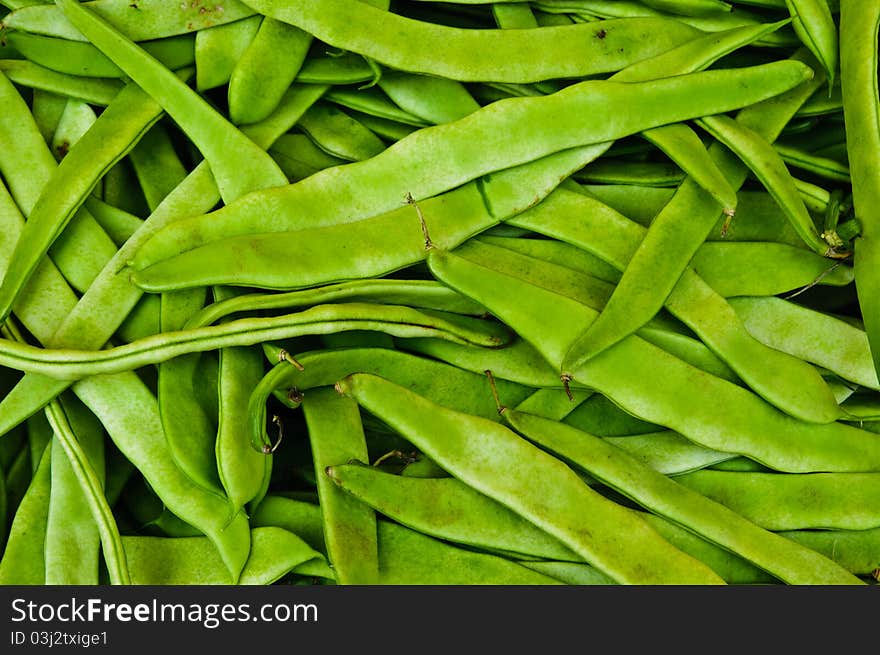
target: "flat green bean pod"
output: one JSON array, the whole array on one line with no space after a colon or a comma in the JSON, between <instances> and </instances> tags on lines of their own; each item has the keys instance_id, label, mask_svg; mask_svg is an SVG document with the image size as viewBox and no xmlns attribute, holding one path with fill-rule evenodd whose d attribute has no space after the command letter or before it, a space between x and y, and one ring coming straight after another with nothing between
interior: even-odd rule
<instances>
[{"instance_id":1,"label":"flat green bean pod","mask_svg":"<svg viewBox=\"0 0 880 655\"><path fill-rule=\"evenodd\" d=\"M787 412L804 420L822 423L832 421L843 416L836 401L822 378L811 366L796 358L767 347L749 334L723 296L713 289L711 280L736 280L729 266L705 266L707 272L718 271L718 276L705 279L692 267L685 268L666 299L665 307L695 332L712 351L719 357L744 381L765 399ZM624 271L637 252L638 234L647 234L641 226L625 221L622 216L580 194L561 189L543 203L508 222L535 230L567 241L593 252ZM568 220L562 209L569 202L582 208L580 222ZM572 352L566 352L561 364L565 368L578 365ZM603 250L589 244L610 236ZM583 335L571 348L585 343ZM602 227L593 230L593 220ZM620 234L611 235L612 229ZM708 256L705 261L715 261Z\"/></svg>"},{"instance_id":2,"label":"flat green bean pod","mask_svg":"<svg viewBox=\"0 0 880 655\"><path fill-rule=\"evenodd\" d=\"M161 106L182 127L208 160L222 197L229 203L241 194L257 189L285 184L287 179L271 158L260 148L237 129L180 79L152 58L104 19L91 12L75 0L57 0L57 4L64 9L65 15L106 55Z\"/></svg>"},{"instance_id":3,"label":"flat green bean pod","mask_svg":"<svg viewBox=\"0 0 880 655\"><path fill-rule=\"evenodd\" d=\"M779 298L764 298L742 297L730 300L731 304L746 327L755 337L770 346L816 364L866 388L880 390L867 336L863 329L837 317Z\"/></svg>"},{"instance_id":4,"label":"flat green bean pod","mask_svg":"<svg viewBox=\"0 0 880 655\"><path fill-rule=\"evenodd\" d=\"M142 246L132 264L136 270L217 239L357 221L394 208L409 193L419 202L492 172L509 169L559 151L588 144L597 144L672 122L730 110L775 96L799 84L813 72L799 61L782 61L750 68L699 72L649 82L625 84L605 81L582 81L549 96L507 99L487 106L455 122L420 129L368 160L328 169L290 186L253 192L220 210L168 226ZM548 121L555 126L551 132L533 127ZM650 114L637 110L644 105L656 107ZM609 114L617 117L613 123L604 120ZM462 162L460 166L447 166L448 161ZM433 155L425 159L426 149Z\"/></svg>"},{"instance_id":5,"label":"flat green bean pod","mask_svg":"<svg viewBox=\"0 0 880 655\"><path fill-rule=\"evenodd\" d=\"M571 379L606 395L628 412L640 418L676 431L693 441L712 449L742 454L780 471L802 472L821 471L872 471L880 467L880 440L867 432L841 423L813 424L797 420L781 412L751 392L693 367L633 335L622 341L602 356L571 372ZM480 302L534 346L558 371L563 357L581 327L595 316L595 311L562 296L472 263L452 254L433 250L427 261L435 277ZM556 316L559 320L547 321L548 316Z\"/></svg>"},{"instance_id":6,"label":"flat green bean pod","mask_svg":"<svg viewBox=\"0 0 880 655\"><path fill-rule=\"evenodd\" d=\"M58 237L104 173L130 151L137 141L162 115L161 107L152 101L137 85L129 84L113 101L94 124L62 160L31 211L19 238L0 287L0 322L10 314L14 302L52 243Z\"/></svg>"},{"instance_id":7,"label":"flat green bean pod","mask_svg":"<svg viewBox=\"0 0 880 655\"><path fill-rule=\"evenodd\" d=\"M368 459L367 445L357 404L350 399L339 396L330 386L313 390L304 397L302 406L313 457L319 499L323 520L323 532L329 560L338 584L375 584L379 574L379 561L377 537L377 517L372 508L340 490L325 473L335 462Z\"/></svg>"},{"instance_id":8,"label":"flat green bean pod","mask_svg":"<svg viewBox=\"0 0 880 655\"><path fill-rule=\"evenodd\" d=\"M530 585L559 585L563 582L503 557L456 547L389 521L380 521L378 525L379 555L379 573L378 584L383 585Z\"/></svg>"},{"instance_id":9,"label":"flat green bean pod","mask_svg":"<svg viewBox=\"0 0 880 655\"><path fill-rule=\"evenodd\" d=\"M36 463L36 468L25 493L12 520L9 533L0 562L0 584L9 585L45 585L45 560L42 554L44 549L48 518L51 487L51 448L45 448Z\"/></svg>"},{"instance_id":10,"label":"flat green bean pod","mask_svg":"<svg viewBox=\"0 0 880 655\"><path fill-rule=\"evenodd\" d=\"M91 44L12 30L7 36L10 42L30 61L57 72L76 76L100 78L121 78L125 75L115 64ZM174 70L193 65L195 61L194 46L194 36L183 35L154 41L141 42L141 47L169 69Z\"/></svg>"},{"instance_id":11,"label":"flat green bean pod","mask_svg":"<svg viewBox=\"0 0 880 655\"><path fill-rule=\"evenodd\" d=\"M838 31L830 9L827 0L784 0L792 16L792 26L796 34L801 41L813 54L822 65L828 78L829 88L833 85L838 66Z\"/></svg>"},{"instance_id":12,"label":"flat green bean pod","mask_svg":"<svg viewBox=\"0 0 880 655\"><path fill-rule=\"evenodd\" d=\"M423 260L426 229L439 242L451 247L541 200L568 174L601 154L606 146L599 144L559 152L541 159L482 178L413 206L402 203L395 209L367 219L279 233L244 235L213 241L141 269L135 261L131 280L142 289L158 290L215 284L244 285L284 290L387 274ZM144 245L148 251L153 243L166 244L166 235L158 234ZM278 267L278 260L295 261L295 266ZM305 186L320 173L298 183ZM378 155L363 163L375 161L383 155ZM204 267L206 258L212 262L210 267ZM136 260L144 253L139 250Z\"/></svg>"},{"instance_id":13,"label":"flat green bean pod","mask_svg":"<svg viewBox=\"0 0 880 655\"><path fill-rule=\"evenodd\" d=\"M124 536L123 543L131 565L132 583L136 585L269 585L313 560L322 559L321 554L311 548L297 535L278 527L258 527L251 531L252 549L237 584L226 572L211 542L203 537L168 538L147 536Z\"/></svg>"},{"instance_id":14,"label":"flat green bean pod","mask_svg":"<svg viewBox=\"0 0 880 655\"><path fill-rule=\"evenodd\" d=\"M183 4L177 0L152 0L148 2L132 2L128 0L95 0L85 3L87 8L111 23L132 40L142 41L184 34L248 17L256 12L236 0L203 0L198 3L191 2ZM10 29L80 41L89 40L66 17L61 8L52 3L41 3L17 9L3 19L3 24Z\"/></svg>"},{"instance_id":15,"label":"flat green bean pod","mask_svg":"<svg viewBox=\"0 0 880 655\"><path fill-rule=\"evenodd\" d=\"M572 348L568 364L583 363L615 343L651 318L661 307L699 246L704 240L722 212L716 201L695 182L687 179L653 221L648 231L626 266L625 272L599 318L585 328L582 336ZM773 141L798 108L809 98L821 82L821 76L816 76L777 98L753 105L738 112L737 121ZM739 188L746 179L746 167L720 144L714 144L709 151L735 190Z\"/></svg>"},{"instance_id":16,"label":"flat green bean pod","mask_svg":"<svg viewBox=\"0 0 880 655\"><path fill-rule=\"evenodd\" d=\"M487 81L525 83L555 78L574 78L619 70L631 63L660 53L699 35L698 31L679 21L651 18L533 29L527 32L516 30L469 30L409 19L353 0L321 0L293 5L267 0L249 0L249 5L258 12L302 29L330 45L363 55L391 68L467 82ZM534 48L559 54L537 60L528 53Z\"/></svg>"},{"instance_id":17,"label":"flat green bean pod","mask_svg":"<svg viewBox=\"0 0 880 655\"><path fill-rule=\"evenodd\" d=\"M880 244L878 212L880 205L880 162L876 154L880 149L880 101L878 97L878 63L880 59L878 36L880 29L880 5L856 0L842 0L841 5L840 22L841 60L841 83L844 100L844 114L848 143L847 153L851 171L854 210L862 226L860 236L854 241L854 265L858 298L876 370L880 371L880 280L876 272L880 263Z\"/></svg>"},{"instance_id":18,"label":"flat green bean pod","mask_svg":"<svg viewBox=\"0 0 880 655\"><path fill-rule=\"evenodd\" d=\"M361 463L341 463L327 468L326 475L343 490L393 520L419 532L438 538L482 549L562 561L583 561L580 557L544 531L498 502L482 494L453 477L435 478L420 478L395 475Z\"/></svg>"},{"instance_id":19,"label":"flat green bean pod","mask_svg":"<svg viewBox=\"0 0 880 655\"><path fill-rule=\"evenodd\" d=\"M880 527L880 517L877 512L880 489L880 475L873 473L817 473L801 474L753 473L703 470L692 472L675 478L683 485L728 507L738 514L770 530L833 529L866 530Z\"/></svg>"},{"instance_id":20,"label":"flat green bean pod","mask_svg":"<svg viewBox=\"0 0 880 655\"><path fill-rule=\"evenodd\" d=\"M673 480L651 469L604 440L550 420L505 409L503 415L506 421L519 432L542 447L575 464L651 511L671 520L732 551L789 584L858 584L859 580L844 568L814 551L764 530L721 504L692 491L690 485L679 484L680 476ZM702 476L705 472L697 471L687 476ZM799 476L782 475L777 477L787 479Z\"/></svg>"},{"instance_id":21,"label":"flat green bean pod","mask_svg":"<svg viewBox=\"0 0 880 655\"><path fill-rule=\"evenodd\" d=\"M299 72L312 42L312 37L298 28L264 17L254 38L250 41L231 71L227 93L229 117L234 124L254 123L265 118L272 113ZM283 51L283 58L277 55Z\"/></svg>"},{"instance_id":22,"label":"flat green bean pod","mask_svg":"<svg viewBox=\"0 0 880 655\"><path fill-rule=\"evenodd\" d=\"M108 106L124 85L122 80L110 78L91 78L60 73L27 60L0 59L0 71L17 84L37 90L47 91L64 96L79 99L100 106Z\"/></svg>"},{"instance_id":23,"label":"flat green bean pod","mask_svg":"<svg viewBox=\"0 0 880 655\"><path fill-rule=\"evenodd\" d=\"M638 584L651 583L718 584L724 582L704 565L671 546L629 510L596 494L562 462L548 455L496 422L446 409L402 387L371 374L355 374L338 381L335 388L404 435L445 469L470 486L504 504L557 538L591 564L621 583Z\"/></svg>"}]
</instances>

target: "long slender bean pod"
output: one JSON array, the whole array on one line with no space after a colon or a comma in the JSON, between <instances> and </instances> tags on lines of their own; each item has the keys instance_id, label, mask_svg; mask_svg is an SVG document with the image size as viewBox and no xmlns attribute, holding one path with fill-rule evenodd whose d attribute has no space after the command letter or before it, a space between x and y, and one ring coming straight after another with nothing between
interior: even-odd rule
<instances>
[{"instance_id":1,"label":"long slender bean pod","mask_svg":"<svg viewBox=\"0 0 880 655\"><path fill-rule=\"evenodd\" d=\"M377 582L379 571L377 532L377 517L372 508L347 494L336 486L324 470L336 463L352 460L368 460L367 447L357 403L348 398L341 397L329 386L310 392L303 400L303 411L312 451L319 498L323 519L323 530L329 561L335 572L338 584L373 584Z\"/></svg>"},{"instance_id":2,"label":"long slender bean pod","mask_svg":"<svg viewBox=\"0 0 880 655\"><path fill-rule=\"evenodd\" d=\"M244 346L306 334L320 334L330 331L361 329L385 331L396 336L435 336L492 347L503 345L510 338L507 330L502 326L486 321L458 315L416 310L409 307L360 303L348 303L336 305L317 306L292 315L273 318L240 319L216 326L159 334L131 343L97 351L54 349L45 349L0 339L0 365L14 364L17 369L70 380L131 370L186 354L227 347Z\"/></svg>"},{"instance_id":3,"label":"long slender bean pod","mask_svg":"<svg viewBox=\"0 0 880 655\"><path fill-rule=\"evenodd\" d=\"M394 208L409 193L419 202L481 176L586 144L597 144L669 123L749 105L787 91L813 74L810 69L798 61L783 61L749 68L700 72L642 83L623 84L599 80L576 83L550 96L513 98L488 105L458 121L419 130L366 161L330 168L293 185L251 193L217 212L183 221L162 231L141 248L132 264L136 270L209 241L240 235L283 231L360 220ZM533 126L550 122L554 130L536 130ZM657 108L649 114L636 109L643 106ZM461 162L459 166L437 165L449 161ZM430 159L422 156L426 149L433 153ZM604 119L614 115L613 123Z\"/></svg>"},{"instance_id":4,"label":"long slender bean pod","mask_svg":"<svg viewBox=\"0 0 880 655\"><path fill-rule=\"evenodd\" d=\"M880 59L878 36L880 29L880 5L856 0L842 0L840 7L840 40L845 46L841 48L841 83L844 100L844 114L855 212L862 226L861 233L854 241L854 266L859 304L873 358L875 369L880 373L880 277L876 273L880 268L880 239L878 235L880 199L880 160L876 157L880 147L880 100L878 96L878 63Z\"/></svg>"},{"instance_id":5,"label":"long slender bean pod","mask_svg":"<svg viewBox=\"0 0 880 655\"><path fill-rule=\"evenodd\" d=\"M796 34L801 41L813 54L822 65L828 78L829 90L833 86L837 72L839 55L838 50L838 30L829 7L827 0L784 0L792 16L792 26Z\"/></svg>"},{"instance_id":6,"label":"long slender bean pod","mask_svg":"<svg viewBox=\"0 0 880 655\"><path fill-rule=\"evenodd\" d=\"M413 20L350 0L326 0L294 5L267 0L249 0L249 6L263 14L298 27L331 45L363 55L392 68L437 76L464 82L487 81L525 83L555 78L574 78L618 70L633 62L664 51L698 35L697 31L680 22L661 19L640 19L534 29L529 32L517 30L468 30ZM560 53L537 62L527 53L533 48Z\"/></svg>"}]
</instances>

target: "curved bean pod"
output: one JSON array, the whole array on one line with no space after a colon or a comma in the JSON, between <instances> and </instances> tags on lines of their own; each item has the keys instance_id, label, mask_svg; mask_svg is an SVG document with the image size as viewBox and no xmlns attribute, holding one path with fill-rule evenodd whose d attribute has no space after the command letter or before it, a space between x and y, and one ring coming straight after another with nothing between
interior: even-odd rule
<instances>
[{"instance_id":1,"label":"curved bean pod","mask_svg":"<svg viewBox=\"0 0 880 655\"><path fill-rule=\"evenodd\" d=\"M122 585L131 583L124 546L112 510L106 497L102 471L96 472L88 454L79 442L84 432L74 432L65 407L65 401L55 400L48 406L46 412L56 437L52 444L59 443L60 449L55 456L53 471L58 465L63 450L63 458L69 460L73 472L82 491L82 496L87 504L99 535L101 547L111 584ZM103 429L98 434L103 439ZM52 511L50 502L50 523ZM93 452L96 446L92 445Z\"/></svg>"},{"instance_id":2,"label":"curved bean pod","mask_svg":"<svg viewBox=\"0 0 880 655\"><path fill-rule=\"evenodd\" d=\"M32 478L12 520L9 533L0 562L0 584L9 585L45 585L45 557L33 555L43 553L47 527L51 485L50 462L51 448L45 448L38 461Z\"/></svg>"},{"instance_id":3,"label":"curved bean pod","mask_svg":"<svg viewBox=\"0 0 880 655\"><path fill-rule=\"evenodd\" d=\"M779 534L813 549L838 562L853 573L861 575L868 575L875 571L880 565L880 529L854 531L842 530L831 530L823 531L811 530L783 531Z\"/></svg>"},{"instance_id":4,"label":"curved bean pod","mask_svg":"<svg viewBox=\"0 0 880 655\"><path fill-rule=\"evenodd\" d=\"M197 31L195 36L194 57L196 72L196 89L201 92L224 85L228 83L235 65L254 38L262 21L262 16L252 16L240 20Z\"/></svg>"},{"instance_id":5,"label":"curved bean pod","mask_svg":"<svg viewBox=\"0 0 880 655\"><path fill-rule=\"evenodd\" d=\"M277 390L294 390L299 395L304 395L312 388L333 385L336 380L355 372L367 372L377 374L431 398L439 404L464 412L497 420L497 414L492 396L486 384L482 369L473 374L434 360L387 348L343 348L345 349L317 351L295 356L303 370L282 359L262 379L251 393L248 405L251 445L256 451L262 451L265 444L273 442L266 434L266 404L270 395ZM507 380L500 374L497 383L498 396L513 405L521 401L531 392L524 385Z\"/></svg>"},{"instance_id":6,"label":"curved bean pod","mask_svg":"<svg viewBox=\"0 0 880 655\"><path fill-rule=\"evenodd\" d=\"M758 298L742 297L731 299L730 303L746 327L754 336L773 348L783 351L827 369L846 379L868 388L880 391L880 384L874 367L867 335L862 329L836 317L778 298Z\"/></svg>"},{"instance_id":7,"label":"curved bean pod","mask_svg":"<svg viewBox=\"0 0 880 655\"><path fill-rule=\"evenodd\" d=\"M95 500L92 495L98 492L103 498L104 458L104 437L102 427L88 412L68 404L69 419L56 399L46 412L55 433L49 447L52 451L51 487L44 553L46 569L46 584L98 585L101 536L92 512ZM74 468L74 462L68 459L61 438L77 441L97 487L91 489L81 486L82 471ZM70 418L77 423L75 429L71 424Z\"/></svg>"},{"instance_id":8,"label":"curved bean pod","mask_svg":"<svg viewBox=\"0 0 880 655\"><path fill-rule=\"evenodd\" d=\"M186 329L207 326L232 313L275 309L290 309L334 302L375 302L478 316L485 314L485 309L445 286L432 280L376 279L364 279L286 293L252 294L238 295L214 302L193 315L185 324Z\"/></svg>"},{"instance_id":9,"label":"curved bean pod","mask_svg":"<svg viewBox=\"0 0 880 655\"><path fill-rule=\"evenodd\" d=\"M0 60L0 71L17 84L27 87L77 99L100 106L108 106L124 86L123 80L103 78L90 78L70 75L49 69L27 60L7 60Z\"/></svg>"},{"instance_id":10,"label":"curved bean pod","mask_svg":"<svg viewBox=\"0 0 880 655\"><path fill-rule=\"evenodd\" d=\"M704 129L738 156L752 171L778 203L806 244L817 253L827 257L842 258L850 253L838 252L836 248L821 238L792 178L780 156L767 141L754 131L725 116L708 116L695 121Z\"/></svg>"},{"instance_id":11,"label":"curved bean pod","mask_svg":"<svg viewBox=\"0 0 880 655\"><path fill-rule=\"evenodd\" d=\"M737 203L737 195L727 179L715 164L695 132L688 125L678 124L645 131L642 136L664 152L692 179L715 199L723 209L723 213L733 216Z\"/></svg>"},{"instance_id":12,"label":"curved bean pod","mask_svg":"<svg viewBox=\"0 0 880 655\"><path fill-rule=\"evenodd\" d=\"M390 70L384 72L378 84L393 102L406 112L410 113L431 124L440 124L457 120L478 110L480 106L460 82L437 77L410 74Z\"/></svg>"},{"instance_id":13,"label":"curved bean pod","mask_svg":"<svg viewBox=\"0 0 880 655\"><path fill-rule=\"evenodd\" d=\"M333 89L325 95L326 99L348 108L374 117L396 122L411 127L421 127L432 124L431 122L412 114L395 104L380 90L375 87L355 91L343 87ZM383 70L383 80L392 72ZM478 104L473 110L479 109Z\"/></svg>"},{"instance_id":14,"label":"curved bean pod","mask_svg":"<svg viewBox=\"0 0 880 655\"><path fill-rule=\"evenodd\" d=\"M232 69L227 94L230 120L235 124L254 123L267 117L278 105L281 99L296 77L305 59L313 38L298 28L282 23L271 18L263 18L258 31Z\"/></svg>"},{"instance_id":15,"label":"curved bean pod","mask_svg":"<svg viewBox=\"0 0 880 655\"><path fill-rule=\"evenodd\" d=\"M81 380L73 385L73 391L99 419L114 442L122 453L142 474L148 483L170 511L209 537L219 552L233 580L237 580L248 556L250 545L247 517L241 512L232 515L232 508L225 495L197 485L179 468L167 444L156 399L142 381L132 372L106 376L99 376Z\"/></svg>"},{"instance_id":16,"label":"curved bean pod","mask_svg":"<svg viewBox=\"0 0 880 655\"><path fill-rule=\"evenodd\" d=\"M348 303L336 305L317 306L295 314L273 318L240 319L216 326L169 332L148 337L136 342L97 351L40 348L7 340L0 340L0 366L14 363L12 368L69 380L121 372L164 361L185 354L228 347L253 345L261 342L288 338L304 334L320 334L333 330L370 329L384 331L396 336L439 336L462 342L494 347L502 346L510 337L505 327L483 320L452 314L416 310L408 307L362 303Z\"/></svg>"},{"instance_id":17,"label":"curved bean pod","mask_svg":"<svg viewBox=\"0 0 880 655\"><path fill-rule=\"evenodd\" d=\"M660 78L673 74L684 74L704 69L723 57L772 33L790 23L790 18L782 21L735 27L701 36L656 56L634 63L613 75L613 80L621 82L634 82Z\"/></svg>"},{"instance_id":18,"label":"curved bean pod","mask_svg":"<svg viewBox=\"0 0 880 655\"><path fill-rule=\"evenodd\" d=\"M255 452L247 439L249 420L247 410L250 394L259 383L263 373L263 359L259 350L244 348L228 348L220 350L219 358L218 389L219 422L215 444L217 468L222 485L234 511L238 511L248 503L257 503L266 493L272 471L272 458Z\"/></svg>"}]
</instances>

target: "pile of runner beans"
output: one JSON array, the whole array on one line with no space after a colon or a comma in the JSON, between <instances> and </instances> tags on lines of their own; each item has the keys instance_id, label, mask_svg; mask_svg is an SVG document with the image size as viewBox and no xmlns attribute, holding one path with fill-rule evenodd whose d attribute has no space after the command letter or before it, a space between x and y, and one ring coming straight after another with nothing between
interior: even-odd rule
<instances>
[{"instance_id":1,"label":"pile of runner beans","mask_svg":"<svg viewBox=\"0 0 880 655\"><path fill-rule=\"evenodd\" d=\"M1 584L873 584L880 575L880 234L880 104L877 82L880 3L870 0L559 0L484 2L325 0L0 0L0 545Z\"/></svg>"}]
</instances>

